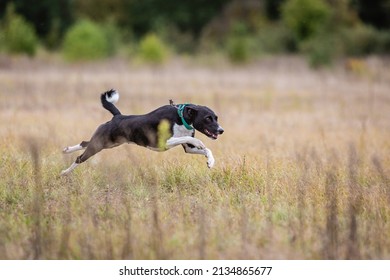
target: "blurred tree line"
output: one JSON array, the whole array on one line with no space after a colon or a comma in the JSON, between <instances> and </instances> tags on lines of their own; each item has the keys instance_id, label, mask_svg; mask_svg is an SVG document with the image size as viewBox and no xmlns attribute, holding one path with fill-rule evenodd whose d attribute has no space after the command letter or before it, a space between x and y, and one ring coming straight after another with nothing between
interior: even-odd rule
<instances>
[{"instance_id":1,"label":"blurred tree line","mask_svg":"<svg viewBox=\"0 0 390 280\"><path fill-rule=\"evenodd\" d=\"M0 50L11 52L24 52L32 55L36 52L34 48L23 51L25 45L38 44L49 50L66 50L71 53L83 48L82 43L90 39L90 48L102 45L97 55L86 59L93 59L115 54L118 48L129 43L138 44L134 49L137 53L143 43L147 58L150 51L168 50L181 53L207 52L221 50L233 61L245 62L255 55L271 53L297 52L307 54L312 64L324 64L341 55L361 55L390 52L390 0L196 0L179 1L173 0L42 0L38 1L20 0L1 0L0 5ZM71 54L66 57L70 59L79 59ZM141 41L149 37L148 44ZM11 41L15 41L13 46L7 46ZM86 46L85 54L91 53ZM31 37L27 43L25 37ZM155 38L150 40L152 34Z\"/></svg>"}]
</instances>

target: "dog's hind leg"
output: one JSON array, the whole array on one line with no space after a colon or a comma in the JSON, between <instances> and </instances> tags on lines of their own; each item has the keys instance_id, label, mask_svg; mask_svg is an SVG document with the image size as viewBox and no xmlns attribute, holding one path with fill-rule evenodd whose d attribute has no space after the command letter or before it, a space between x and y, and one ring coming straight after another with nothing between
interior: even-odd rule
<instances>
[{"instance_id":1,"label":"dog's hind leg","mask_svg":"<svg viewBox=\"0 0 390 280\"><path fill-rule=\"evenodd\" d=\"M89 141L82 141L81 143L73 146L69 146L63 149L63 153L70 153L81 150L86 149L89 143Z\"/></svg>"},{"instance_id":2,"label":"dog's hind leg","mask_svg":"<svg viewBox=\"0 0 390 280\"><path fill-rule=\"evenodd\" d=\"M61 172L61 176L63 175L67 175L72 171L79 165L94 155L99 152L103 149L103 146L90 143L89 146L88 144L84 153L77 157L76 161L67 169L66 169Z\"/></svg>"},{"instance_id":3,"label":"dog's hind leg","mask_svg":"<svg viewBox=\"0 0 390 280\"><path fill-rule=\"evenodd\" d=\"M67 175L74 169L79 165L79 163L78 165L75 161L70 167L62 171L60 175L62 176Z\"/></svg>"}]
</instances>

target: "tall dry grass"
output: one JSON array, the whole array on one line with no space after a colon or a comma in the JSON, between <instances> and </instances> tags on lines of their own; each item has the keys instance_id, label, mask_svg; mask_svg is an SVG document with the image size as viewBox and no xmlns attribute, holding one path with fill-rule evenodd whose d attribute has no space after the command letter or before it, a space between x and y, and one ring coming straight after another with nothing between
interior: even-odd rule
<instances>
[{"instance_id":1,"label":"tall dry grass","mask_svg":"<svg viewBox=\"0 0 390 280\"><path fill-rule=\"evenodd\" d=\"M389 184L390 152L390 80L388 63L377 58L365 60L365 75L349 72L342 67L312 72L301 59L284 57L269 59L241 68L214 65L210 66L182 61L177 61L157 69L130 65L117 61L75 66L37 61L2 58L0 65L1 164L0 169L0 259L310 259L390 259L390 189ZM196 134L215 153L216 167L208 171L204 157L184 154L180 147L160 154L132 145L126 145L100 153L76 169L70 177L58 177L60 171L70 165L77 155L61 155L62 148L88 139L99 124L111 117L99 104L99 93L113 87L120 91L121 99L118 105L123 113L134 114L145 113L172 100L178 103L189 102L207 105L216 111L226 132L216 142Z\"/></svg>"}]
</instances>

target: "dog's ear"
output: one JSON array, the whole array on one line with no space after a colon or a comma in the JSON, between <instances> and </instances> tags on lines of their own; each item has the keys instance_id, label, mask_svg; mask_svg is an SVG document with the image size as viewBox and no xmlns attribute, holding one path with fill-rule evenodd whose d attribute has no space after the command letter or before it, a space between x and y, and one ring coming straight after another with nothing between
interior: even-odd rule
<instances>
[{"instance_id":1,"label":"dog's ear","mask_svg":"<svg viewBox=\"0 0 390 280\"><path fill-rule=\"evenodd\" d=\"M198 112L198 111L195 105L189 105L185 107L184 114L185 117L193 122Z\"/></svg>"}]
</instances>

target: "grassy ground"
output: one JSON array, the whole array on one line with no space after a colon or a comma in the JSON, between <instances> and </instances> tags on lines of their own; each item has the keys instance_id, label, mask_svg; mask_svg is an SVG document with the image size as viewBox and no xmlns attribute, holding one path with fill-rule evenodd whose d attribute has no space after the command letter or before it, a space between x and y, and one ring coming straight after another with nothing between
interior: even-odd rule
<instances>
[{"instance_id":1,"label":"grassy ground","mask_svg":"<svg viewBox=\"0 0 390 280\"><path fill-rule=\"evenodd\" d=\"M362 61L352 61L360 67L341 66L323 71L311 71L300 58L271 58L242 68L176 61L157 69L131 65L118 61L84 65L68 65L4 58L0 58L0 161L0 259L223 259L390 259L390 74L389 63L373 58ZM130 144L100 153L76 169L72 175L65 178L59 177L59 173L73 162L78 154L62 155L62 148L88 139L99 124L110 119L110 114L100 107L99 94L109 88L117 88L122 96L117 106L126 114L145 113L168 102L171 97L176 103L189 102L210 106L217 113L225 132L216 142L196 134L213 151L216 161L215 169L208 170L205 157L185 154L179 147L164 153L157 153Z\"/></svg>"}]
</instances>

